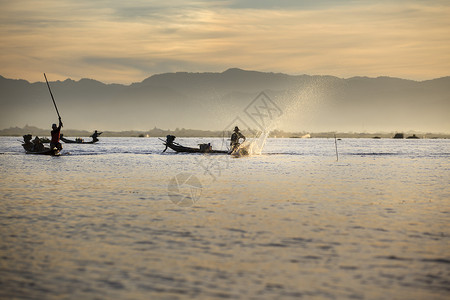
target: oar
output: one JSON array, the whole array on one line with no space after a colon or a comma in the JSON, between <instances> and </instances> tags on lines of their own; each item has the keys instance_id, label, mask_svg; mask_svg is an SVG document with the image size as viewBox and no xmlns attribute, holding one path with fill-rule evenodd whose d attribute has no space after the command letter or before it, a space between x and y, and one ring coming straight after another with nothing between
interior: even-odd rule
<instances>
[{"instance_id":1,"label":"oar","mask_svg":"<svg viewBox=\"0 0 450 300\"><path fill-rule=\"evenodd\" d=\"M181 146L183 145L178 144L180 143L172 142L173 145ZM167 141L160 138L157 138L160 140L165 143L167 143Z\"/></svg>"},{"instance_id":2,"label":"oar","mask_svg":"<svg viewBox=\"0 0 450 300\"><path fill-rule=\"evenodd\" d=\"M59 119L61 119L57 106L55 102L54 97L51 90L50 86L45 73L44 72L44 76L49 90L51 97L53 101L53 103L57 113Z\"/></svg>"}]
</instances>

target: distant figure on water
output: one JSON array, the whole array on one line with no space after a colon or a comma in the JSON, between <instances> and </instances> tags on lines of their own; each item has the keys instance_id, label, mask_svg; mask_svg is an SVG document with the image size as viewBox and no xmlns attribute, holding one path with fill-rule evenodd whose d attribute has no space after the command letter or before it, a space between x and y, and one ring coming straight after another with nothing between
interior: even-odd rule
<instances>
[{"instance_id":1,"label":"distant figure on water","mask_svg":"<svg viewBox=\"0 0 450 300\"><path fill-rule=\"evenodd\" d=\"M91 136L94 142L97 142L98 140L98 136L102 134L103 132L98 133L98 132L96 129L95 131Z\"/></svg>"},{"instance_id":2,"label":"distant figure on water","mask_svg":"<svg viewBox=\"0 0 450 300\"><path fill-rule=\"evenodd\" d=\"M55 147L59 150L62 150L62 146L60 142L60 135L61 127L63 126L60 116L59 118L59 126L55 125L57 124L52 124L51 138L50 147L52 149L56 148Z\"/></svg>"},{"instance_id":3,"label":"distant figure on water","mask_svg":"<svg viewBox=\"0 0 450 300\"><path fill-rule=\"evenodd\" d=\"M237 125L234 130L234 132L231 137L230 148L231 146L231 152L232 152L238 149L241 143L240 144L240 139L243 139L242 143L243 141L244 143L246 139L245 137L240 131Z\"/></svg>"}]
</instances>

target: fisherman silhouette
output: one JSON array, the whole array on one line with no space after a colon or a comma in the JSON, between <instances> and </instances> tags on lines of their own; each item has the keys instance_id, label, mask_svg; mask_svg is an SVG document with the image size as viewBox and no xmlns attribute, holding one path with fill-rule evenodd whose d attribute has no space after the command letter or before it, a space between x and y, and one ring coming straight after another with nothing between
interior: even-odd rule
<instances>
[{"instance_id":1,"label":"fisherman silhouette","mask_svg":"<svg viewBox=\"0 0 450 300\"><path fill-rule=\"evenodd\" d=\"M96 129L95 131L91 136L94 142L97 142L98 140L98 136L102 134L103 132L98 133L98 132Z\"/></svg>"},{"instance_id":2,"label":"fisherman silhouette","mask_svg":"<svg viewBox=\"0 0 450 300\"><path fill-rule=\"evenodd\" d=\"M31 142L32 138L32 135L30 134L25 134L27 135L23 135L24 143L22 145L26 151L32 151L34 146L35 145Z\"/></svg>"},{"instance_id":3,"label":"fisherman silhouette","mask_svg":"<svg viewBox=\"0 0 450 300\"><path fill-rule=\"evenodd\" d=\"M50 145L50 149L58 148L56 149L61 150L62 150L62 146L60 142L59 143L60 137L61 126L62 127L63 127L62 120L61 122L61 117L59 117L59 126L55 125L57 124L52 124L51 139Z\"/></svg>"},{"instance_id":4,"label":"fisherman silhouette","mask_svg":"<svg viewBox=\"0 0 450 300\"><path fill-rule=\"evenodd\" d=\"M231 152L233 152L238 149L241 143L240 144L240 139L243 139L242 143L243 141L244 143L246 139L245 137L239 130L238 126L237 125L234 129L234 133L231 136L231 143L230 141Z\"/></svg>"},{"instance_id":5,"label":"fisherman silhouette","mask_svg":"<svg viewBox=\"0 0 450 300\"><path fill-rule=\"evenodd\" d=\"M44 151L44 147L45 148L43 144L38 136L36 136L32 143L33 143L33 146L32 151L37 152L39 152Z\"/></svg>"},{"instance_id":6,"label":"fisherman silhouette","mask_svg":"<svg viewBox=\"0 0 450 300\"><path fill-rule=\"evenodd\" d=\"M168 148L168 144L173 144L174 141L176 137L172 135L167 135L166 138L166 144L165 142L166 148L162 151L165 152Z\"/></svg>"}]
</instances>

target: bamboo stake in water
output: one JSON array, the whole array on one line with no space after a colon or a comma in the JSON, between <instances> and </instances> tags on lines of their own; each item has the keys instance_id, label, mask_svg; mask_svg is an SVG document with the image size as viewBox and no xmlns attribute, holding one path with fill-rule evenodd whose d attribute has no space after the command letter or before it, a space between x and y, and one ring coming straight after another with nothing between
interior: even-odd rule
<instances>
[{"instance_id":1,"label":"bamboo stake in water","mask_svg":"<svg viewBox=\"0 0 450 300\"><path fill-rule=\"evenodd\" d=\"M335 142L336 154L337 160L338 162L338 154L337 143L336 134L334 134Z\"/></svg>"}]
</instances>

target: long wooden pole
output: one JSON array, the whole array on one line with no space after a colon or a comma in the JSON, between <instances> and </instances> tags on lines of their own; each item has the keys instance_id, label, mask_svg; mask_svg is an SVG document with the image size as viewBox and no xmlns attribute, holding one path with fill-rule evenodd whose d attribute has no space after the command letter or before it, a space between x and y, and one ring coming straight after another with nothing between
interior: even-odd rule
<instances>
[{"instance_id":1,"label":"long wooden pole","mask_svg":"<svg viewBox=\"0 0 450 300\"><path fill-rule=\"evenodd\" d=\"M53 101L53 103L57 113L59 119L61 119L57 106L55 102L54 97L51 90L50 86L45 73L44 72L44 76L49 90L51 97Z\"/></svg>"}]
</instances>

